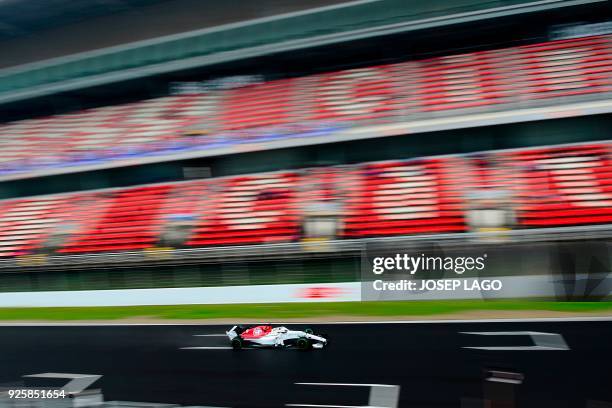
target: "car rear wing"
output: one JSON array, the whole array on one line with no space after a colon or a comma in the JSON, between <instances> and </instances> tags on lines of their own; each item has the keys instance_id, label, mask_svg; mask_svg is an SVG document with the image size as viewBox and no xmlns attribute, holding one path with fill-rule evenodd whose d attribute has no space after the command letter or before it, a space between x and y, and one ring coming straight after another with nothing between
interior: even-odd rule
<instances>
[{"instance_id":1,"label":"car rear wing","mask_svg":"<svg viewBox=\"0 0 612 408\"><path fill-rule=\"evenodd\" d=\"M234 325L230 330L226 332L226 334L229 338L231 340L237 336L238 336L236 329L239 326Z\"/></svg>"}]
</instances>

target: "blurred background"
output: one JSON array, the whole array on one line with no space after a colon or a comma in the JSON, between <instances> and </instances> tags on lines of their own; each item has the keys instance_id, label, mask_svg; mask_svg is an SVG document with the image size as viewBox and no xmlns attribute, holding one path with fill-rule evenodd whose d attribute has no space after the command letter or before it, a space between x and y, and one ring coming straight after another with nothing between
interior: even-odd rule
<instances>
[{"instance_id":1,"label":"blurred background","mask_svg":"<svg viewBox=\"0 0 612 408\"><path fill-rule=\"evenodd\" d=\"M262 407L299 406L456 407L611 407L610 354L612 198L612 2L599 0L0 0L0 350L0 407ZM486 259L486 268L457 274L450 269L417 273L409 279L458 278L471 285L497 278L504 289L371 293L372 258L397 255ZM331 349L307 353L277 350L233 351L224 334L230 324L272 322L303 330L306 321L331 340ZM51 387L72 389L74 399L14 399L11 393Z\"/></svg>"},{"instance_id":2,"label":"blurred background","mask_svg":"<svg viewBox=\"0 0 612 408\"><path fill-rule=\"evenodd\" d=\"M491 261L481 277L504 277L513 289L502 296L584 300L608 297L612 200L611 132L612 128L612 12L608 1L440 0L426 2L407 0L200 1L190 0L3 0L0 7L0 291L32 294L22 298L2 297L1 306L56 305L56 298L44 298L45 291L64 291L64 304L70 305L71 292L107 289L178 288L248 285L305 285L306 290L276 297L270 292L257 301L346 300L343 284L360 282L362 259L381 249L441 254L488 253ZM516 276L531 276L538 284L511 284ZM106 305L105 298L90 297L92 304ZM204 293L191 303L208 303Z\"/></svg>"}]
</instances>

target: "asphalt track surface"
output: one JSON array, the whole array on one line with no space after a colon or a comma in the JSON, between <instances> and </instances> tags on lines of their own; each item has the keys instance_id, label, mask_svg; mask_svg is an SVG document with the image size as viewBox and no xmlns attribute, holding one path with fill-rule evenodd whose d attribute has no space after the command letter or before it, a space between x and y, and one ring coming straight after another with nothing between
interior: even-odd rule
<instances>
[{"instance_id":1,"label":"asphalt track surface","mask_svg":"<svg viewBox=\"0 0 612 408\"><path fill-rule=\"evenodd\" d=\"M16 383L22 375L52 372L103 375L92 387L102 389L105 399L172 403L221 407L281 407L287 404L303 404L337 406L367 406L369 389L365 386L328 386L299 385L295 383L389 384L401 386L399 407L461 407L461 400L483 398L485 369L499 369L524 374L523 384L513 386L517 407L585 407L587 400L612 402L612 321L570 321L566 322L511 322L467 323L325 324L313 325L316 331L327 333L333 342L327 350L300 351L294 350L271 350L183 349L187 347L223 347L228 345L225 338L211 335L222 334L228 327L185 325L142 326L0 326L0 384ZM527 335L476 335L463 332L490 332L531 331L561 334L569 349L515 350L482 350L463 347L516 346L534 345Z\"/></svg>"}]
</instances>

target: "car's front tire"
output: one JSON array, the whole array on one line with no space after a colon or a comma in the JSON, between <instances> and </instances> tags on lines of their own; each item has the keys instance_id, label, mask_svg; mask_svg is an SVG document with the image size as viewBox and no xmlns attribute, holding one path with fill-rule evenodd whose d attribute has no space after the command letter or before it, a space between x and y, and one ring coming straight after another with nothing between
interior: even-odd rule
<instances>
[{"instance_id":1,"label":"car's front tire","mask_svg":"<svg viewBox=\"0 0 612 408\"><path fill-rule=\"evenodd\" d=\"M311 343L308 339L304 338L298 338L295 344L297 348L301 350L307 350L311 347Z\"/></svg>"},{"instance_id":2,"label":"car's front tire","mask_svg":"<svg viewBox=\"0 0 612 408\"><path fill-rule=\"evenodd\" d=\"M242 342L239 338L235 338L231 341L231 345L234 350L238 350L242 348Z\"/></svg>"}]
</instances>

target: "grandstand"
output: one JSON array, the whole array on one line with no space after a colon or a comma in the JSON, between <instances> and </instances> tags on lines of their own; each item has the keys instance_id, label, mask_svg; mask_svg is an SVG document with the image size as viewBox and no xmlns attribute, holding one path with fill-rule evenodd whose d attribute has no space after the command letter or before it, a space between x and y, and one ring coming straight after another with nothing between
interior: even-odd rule
<instances>
[{"instance_id":1,"label":"grandstand","mask_svg":"<svg viewBox=\"0 0 612 408\"><path fill-rule=\"evenodd\" d=\"M343 230L339 237L353 238L468 231L465 219L466 191L477 186L483 188L503 185L514 192L514 203L519 214L518 228L597 224L612 223L612 144L606 143L491 152L488 159L499 163L492 167L482 169L471 156L430 157L416 160L369 163L352 166L318 168L315 178L325 180L305 194L301 192L306 185L314 185L308 171L267 173L91 192L1 201L0 256L7 257L36 253L45 239L69 223L74 226L57 252L63 254L147 249L158 245L163 225L174 216L187 215L194 225L191 237L181 245L186 247L289 242L300 240L300 206L309 201L337 200L343 203ZM500 172L512 175L500 180Z\"/></svg>"},{"instance_id":2,"label":"grandstand","mask_svg":"<svg viewBox=\"0 0 612 408\"><path fill-rule=\"evenodd\" d=\"M40 61L38 69L28 64L0 69L0 100L11 114L29 100L36 107L28 117L0 124L0 192L5 199L0 201L0 267L11 273L17 268L66 271L93 267L109 266L136 253L145 256L148 268L162 265L164 251L170 252L176 265L193 250L216 248L245 253L245 247L271 248L267 256L281 258L284 249L275 250L274 244L299 244L305 241L351 241L429 236L471 236L484 228L475 212L487 210L487 223L499 230L526 231L543 229L584 232L593 227L605 232L612 221L612 143L609 136L612 87L612 35L604 33L554 40L537 31L524 38L496 38L494 43L486 35L508 13L521 3L525 14L557 23L573 21L563 1L551 9L533 10L527 2L505 2L518 4L497 7L490 17L484 4L477 7L482 16L456 29L474 31L472 47L443 48L430 39L437 28L409 28L405 31L366 38L346 37L346 43L357 48L403 38L409 31L431 49L413 56L394 49L392 57L360 59L350 56L343 63L279 75L261 75L263 80L226 87L149 96L115 103L92 96L104 88L115 96L123 84L117 75L136 71L138 77L169 87L176 74L146 74L160 60L116 61L116 68L103 68L116 50L105 50L99 57L100 71L81 69L91 56L76 54L73 60ZM362 151L363 160L329 159L340 142L348 149L359 150L359 139L371 139L390 150L400 144L414 154L396 159L376 151ZM186 180L185 172L175 171L143 183L134 178L135 169L146 172L150 163L166 163L174 170L189 167L212 167L212 176ZM466 128L466 135L487 132L486 141L456 152L442 148L453 143L452 130ZM567 136L571 130L549 131L568 117L609 126ZM203 59L198 67L182 65L175 70L209 80L224 69ZM275 53L260 66L255 58L231 73L255 77L269 71ZM321 65L334 48L324 48L312 33L310 48L318 50ZM314 14L347 12L368 2L343 7L326 6ZM315 163L298 158L306 145L318 150ZM598 5L578 7L579 12L598 22ZM244 163L274 164L274 171L255 172ZM517 128L530 122L529 143L520 142ZM457 24L449 7L441 36ZM224 173L214 160L233 160L239 164ZM60 80L50 69L74 64ZM425 133L433 147L423 150L416 135ZM331 231L319 226L311 230L308 222L322 223L335 222ZM128 50L146 52L152 45L134 43ZM285 167L280 148L296 159ZM1 85L19 73L21 80L11 87ZM123 176L120 183L109 177L109 169ZM194 60L176 51L177 62ZM159 41L159 54L168 45L165 37ZM496 139L513 140L499 149ZM292 56L294 66L308 57ZM55 109L62 97L72 101ZM236 44L234 51L250 55ZM255 150L267 156L248 156ZM305 248L299 256L313 256ZM278 31L274 41L285 40ZM505 213L499 218L491 210Z\"/></svg>"},{"instance_id":3,"label":"grandstand","mask_svg":"<svg viewBox=\"0 0 612 408\"><path fill-rule=\"evenodd\" d=\"M143 101L9 123L0 128L0 176L44 170L117 162L157 156L169 160L175 153L196 152L201 155L217 155L243 144L261 143L264 149L269 142L319 136L334 136L347 128L406 122L437 117L442 113L449 116L523 109L562 103L568 104L574 100L607 100L612 89L612 36L595 36L496 50L438 57L424 60L340 71L285 80L279 80L233 89L157 98Z\"/></svg>"}]
</instances>

